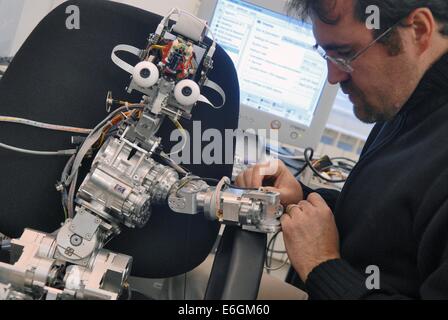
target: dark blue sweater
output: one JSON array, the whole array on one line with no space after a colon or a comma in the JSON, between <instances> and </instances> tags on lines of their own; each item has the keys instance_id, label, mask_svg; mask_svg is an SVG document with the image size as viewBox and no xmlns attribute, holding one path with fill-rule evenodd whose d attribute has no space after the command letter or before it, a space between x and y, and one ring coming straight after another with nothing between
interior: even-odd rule
<instances>
[{"instance_id":1,"label":"dark blue sweater","mask_svg":"<svg viewBox=\"0 0 448 320\"><path fill-rule=\"evenodd\" d=\"M340 236L340 247L342 259L325 262L311 272L305 286L312 299L448 299L448 53L431 67L408 102L394 119L386 123L377 124L369 137L358 164L354 169L340 194L325 190L317 190L334 210L336 221ZM380 289L369 290L366 285L366 268L373 265L380 270ZM305 196L313 191L305 188Z\"/></svg>"}]
</instances>

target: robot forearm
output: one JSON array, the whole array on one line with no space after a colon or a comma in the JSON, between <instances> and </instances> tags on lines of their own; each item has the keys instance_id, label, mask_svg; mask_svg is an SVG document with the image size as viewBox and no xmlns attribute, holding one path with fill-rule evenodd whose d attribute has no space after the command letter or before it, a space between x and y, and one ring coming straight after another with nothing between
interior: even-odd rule
<instances>
[{"instance_id":1,"label":"robot forearm","mask_svg":"<svg viewBox=\"0 0 448 320\"><path fill-rule=\"evenodd\" d=\"M245 190L229 187L230 182L228 178L223 178L216 187L211 187L204 181L196 177L186 177L180 181L175 185L168 198L168 204L173 211L186 214L196 214L204 211L204 216L211 220L218 220L224 224L237 225L247 230L266 233L275 232L280 230L280 223L278 219L283 214L283 208L280 203L280 198L278 193L268 192L261 190Z\"/></svg>"}]
</instances>

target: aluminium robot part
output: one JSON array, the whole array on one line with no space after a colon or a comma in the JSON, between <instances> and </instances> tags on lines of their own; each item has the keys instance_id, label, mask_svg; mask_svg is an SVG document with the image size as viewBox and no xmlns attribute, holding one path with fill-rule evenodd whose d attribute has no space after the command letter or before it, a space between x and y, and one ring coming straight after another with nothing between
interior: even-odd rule
<instances>
[{"instance_id":1,"label":"aluminium robot part","mask_svg":"<svg viewBox=\"0 0 448 320\"><path fill-rule=\"evenodd\" d=\"M261 190L242 190L231 188L217 190L221 186L215 187L211 187L197 178L186 177L191 181L181 181L174 187L168 198L168 203L171 209L175 212L187 214L196 214L200 212L204 212L205 217L211 220L218 220L224 224L237 225L246 230L257 232L266 233L276 232L281 228L279 218L283 213L283 208L280 202L279 194L274 192L268 192Z\"/></svg>"},{"instance_id":2,"label":"aluminium robot part","mask_svg":"<svg viewBox=\"0 0 448 320\"><path fill-rule=\"evenodd\" d=\"M57 247L55 236L26 228L20 239L12 240L11 256L13 264L0 263L0 283L3 289L4 298L25 299L98 299L115 300L122 294L122 290L126 285L132 262L132 258L125 255L113 253L107 250L98 250L95 255L91 255L91 260L87 266L72 265L64 261L55 258Z\"/></svg>"},{"instance_id":3,"label":"aluminium robot part","mask_svg":"<svg viewBox=\"0 0 448 320\"><path fill-rule=\"evenodd\" d=\"M161 204L165 202L171 188L178 179L178 173L169 167L159 164L149 157L147 152L143 150L137 150L125 140L111 138L99 151L93 163L91 171L79 189L78 198L78 203L103 218L116 224L123 224L131 228L144 226L150 218L152 204Z\"/></svg>"},{"instance_id":4,"label":"aluminium robot part","mask_svg":"<svg viewBox=\"0 0 448 320\"><path fill-rule=\"evenodd\" d=\"M8 284L8 285L0 283L0 300L33 300L33 298L29 295L20 292L15 290L14 289L11 284Z\"/></svg>"}]
</instances>

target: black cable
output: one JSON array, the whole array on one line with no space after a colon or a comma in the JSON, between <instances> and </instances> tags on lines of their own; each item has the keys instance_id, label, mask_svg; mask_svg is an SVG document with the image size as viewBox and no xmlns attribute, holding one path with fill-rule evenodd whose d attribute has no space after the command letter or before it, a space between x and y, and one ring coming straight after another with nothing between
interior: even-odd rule
<instances>
[{"instance_id":1,"label":"black cable","mask_svg":"<svg viewBox=\"0 0 448 320\"><path fill-rule=\"evenodd\" d=\"M295 170L300 170L294 175L297 180L306 168L308 166L307 165L304 158L298 158L300 157L294 158L290 158L295 155L294 154L288 151L289 155L287 154L281 153L274 150L269 146L268 145L268 149L271 155L272 151L279 159L283 161L283 162L286 166ZM302 162L305 164L299 168L292 162Z\"/></svg>"},{"instance_id":2,"label":"black cable","mask_svg":"<svg viewBox=\"0 0 448 320\"><path fill-rule=\"evenodd\" d=\"M127 299L128 300L132 300L132 290L129 284L128 283L127 292L127 296L128 294Z\"/></svg>"},{"instance_id":3,"label":"black cable","mask_svg":"<svg viewBox=\"0 0 448 320\"><path fill-rule=\"evenodd\" d=\"M275 254L271 251L275 248L275 246L277 239L277 238L280 233L278 232L273 239L271 247L268 247L268 250L271 250L269 258L269 267L272 268L272 262L274 255Z\"/></svg>"},{"instance_id":4,"label":"black cable","mask_svg":"<svg viewBox=\"0 0 448 320\"><path fill-rule=\"evenodd\" d=\"M354 168L355 167L347 163L345 163L338 161L336 166L334 167L346 170L347 172L351 172Z\"/></svg>"},{"instance_id":5,"label":"black cable","mask_svg":"<svg viewBox=\"0 0 448 320\"><path fill-rule=\"evenodd\" d=\"M266 249L266 254L265 265L267 269L267 272L270 273L269 267L270 268L271 268L273 256L273 252L272 251L274 247L276 238L277 238L281 231L282 230L280 230L276 232L269 241L267 246ZM271 250L271 255L269 258L269 253ZM272 249L270 249L270 248L272 244Z\"/></svg>"},{"instance_id":6,"label":"black cable","mask_svg":"<svg viewBox=\"0 0 448 320\"><path fill-rule=\"evenodd\" d=\"M299 179L301 174L305 171L307 167L310 167L314 174L323 180L332 183L342 183L346 181L346 179L342 179L338 180L329 179L324 176L318 171L315 169L311 161L315 151L311 148L307 148L304 152L304 161L305 163L298 173L295 174L295 179ZM328 159L332 162L336 162L339 164L325 167L320 170L321 171L332 169L338 169L343 170L347 172L351 172L357 163L357 161L351 159L346 157L336 157Z\"/></svg>"},{"instance_id":7,"label":"black cable","mask_svg":"<svg viewBox=\"0 0 448 320\"><path fill-rule=\"evenodd\" d=\"M159 158L153 160L160 160L157 162L161 162L167 165L172 168L181 175L185 177L191 174L189 171L180 165L179 165L166 155L162 154L163 150L159 148L157 148L157 152L153 154L153 157L156 156Z\"/></svg>"},{"instance_id":8,"label":"black cable","mask_svg":"<svg viewBox=\"0 0 448 320\"><path fill-rule=\"evenodd\" d=\"M277 231L272 237L269 241L267 247L268 250L269 248L270 247L272 243L275 239L280 233L282 231Z\"/></svg>"},{"instance_id":9,"label":"black cable","mask_svg":"<svg viewBox=\"0 0 448 320\"><path fill-rule=\"evenodd\" d=\"M338 165L330 165L325 167L324 167L319 170L322 171L327 171L331 169L336 169L343 170L347 172L349 172L353 169L352 168L348 168L344 166Z\"/></svg>"},{"instance_id":10,"label":"black cable","mask_svg":"<svg viewBox=\"0 0 448 320\"><path fill-rule=\"evenodd\" d=\"M335 158L330 158L331 161L343 160L346 161L354 163L352 164L357 164L357 161L351 159L346 157L333 157Z\"/></svg>"},{"instance_id":11,"label":"black cable","mask_svg":"<svg viewBox=\"0 0 448 320\"><path fill-rule=\"evenodd\" d=\"M328 179L315 169L311 161L314 154L314 150L311 148L307 148L306 150L305 148L304 154L306 165L312 170L314 174L323 180L327 182L334 183L342 183L346 182L347 179L343 179L337 180Z\"/></svg>"},{"instance_id":12,"label":"black cable","mask_svg":"<svg viewBox=\"0 0 448 320\"><path fill-rule=\"evenodd\" d=\"M305 163L299 171L295 176L296 179L300 177L300 176L305 170L308 166L308 165L305 160Z\"/></svg>"}]
</instances>

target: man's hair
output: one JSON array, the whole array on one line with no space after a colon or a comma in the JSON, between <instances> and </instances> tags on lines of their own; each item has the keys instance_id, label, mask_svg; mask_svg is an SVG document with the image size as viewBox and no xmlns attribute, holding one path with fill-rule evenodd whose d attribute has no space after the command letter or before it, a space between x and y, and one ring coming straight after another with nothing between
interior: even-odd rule
<instances>
[{"instance_id":1,"label":"man's hair","mask_svg":"<svg viewBox=\"0 0 448 320\"><path fill-rule=\"evenodd\" d=\"M363 23L365 23L370 14L366 12L367 7L374 5L378 7L380 11L380 20L381 26L380 30L375 30L375 35L377 36L410 14L414 10L418 8L429 8L437 22L441 24L440 33L448 37L448 0L353 0L354 5L355 19ZM328 24L337 24L341 17L330 17L329 14L336 5L338 0L289 0L288 6L290 14L297 14L300 18L305 19L312 14L316 14L319 19ZM387 43L390 37L386 37L384 42Z\"/></svg>"}]
</instances>

